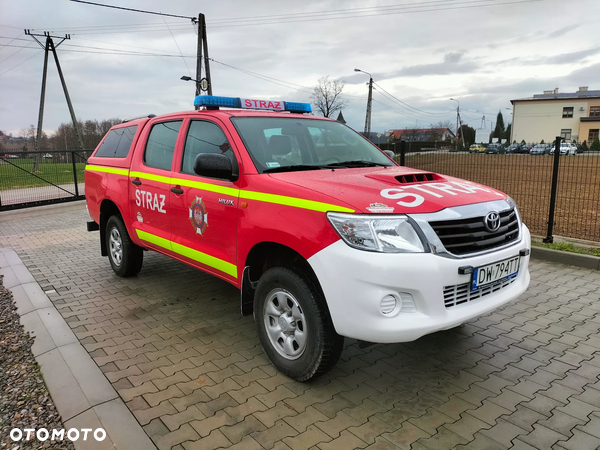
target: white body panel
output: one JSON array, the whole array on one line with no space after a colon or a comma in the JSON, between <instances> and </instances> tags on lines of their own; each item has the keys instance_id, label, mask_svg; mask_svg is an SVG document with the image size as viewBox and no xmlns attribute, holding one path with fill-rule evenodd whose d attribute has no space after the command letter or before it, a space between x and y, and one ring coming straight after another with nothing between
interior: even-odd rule
<instances>
[{"instance_id":1,"label":"white body panel","mask_svg":"<svg viewBox=\"0 0 600 450\"><path fill-rule=\"evenodd\" d=\"M518 275L513 283L482 298L448 308L444 306L443 287L469 283L472 275L458 275L458 268L465 266L479 267L518 255L521 250L530 249L530 232L523 223L520 241L509 247L479 256L455 259L432 254L382 253L363 251L352 248L340 240L314 255L309 261L321 284L337 334L370 342L388 343L413 341L426 334L454 327L493 310L515 299L527 289L530 279L528 268L529 256L522 256ZM417 312L396 311L387 315L381 312L380 301L387 295L398 296L399 292L409 293L414 300Z\"/></svg>"}]
</instances>

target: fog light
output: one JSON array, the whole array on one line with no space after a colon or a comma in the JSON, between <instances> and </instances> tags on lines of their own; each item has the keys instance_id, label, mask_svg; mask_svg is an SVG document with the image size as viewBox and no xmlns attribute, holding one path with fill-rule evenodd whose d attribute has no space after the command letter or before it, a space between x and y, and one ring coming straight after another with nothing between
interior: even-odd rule
<instances>
[{"instance_id":1,"label":"fog light","mask_svg":"<svg viewBox=\"0 0 600 450\"><path fill-rule=\"evenodd\" d=\"M396 297L392 295L386 295L381 301L380 305L381 311L383 314L387 315L393 312L396 308L398 303Z\"/></svg>"}]
</instances>

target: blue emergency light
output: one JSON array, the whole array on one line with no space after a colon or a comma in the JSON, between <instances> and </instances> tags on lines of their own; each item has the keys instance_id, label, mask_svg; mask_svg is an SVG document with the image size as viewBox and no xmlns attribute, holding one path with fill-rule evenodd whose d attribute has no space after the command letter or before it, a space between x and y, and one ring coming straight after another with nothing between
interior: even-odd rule
<instances>
[{"instance_id":1,"label":"blue emergency light","mask_svg":"<svg viewBox=\"0 0 600 450\"><path fill-rule=\"evenodd\" d=\"M194 106L204 106L210 109L221 107L231 108L263 110L284 111L299 113L308 113L312 112L310 103L288 102L269 100L263 100L240 98L216 96L199 95L195 97Z\"/></svg>"}]
</instances>

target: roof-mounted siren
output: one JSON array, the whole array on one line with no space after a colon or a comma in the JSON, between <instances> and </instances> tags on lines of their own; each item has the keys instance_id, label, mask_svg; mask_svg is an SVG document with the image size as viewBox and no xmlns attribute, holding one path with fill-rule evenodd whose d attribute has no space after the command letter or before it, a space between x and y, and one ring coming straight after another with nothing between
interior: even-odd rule
<instances>
[{"instance_id":1,"label":"roof-mounted siren","mask_svg":"<svg viewBox=\"0 0 600 450\"><path fill-rule=\"evenodd\" d=\"M194 105L211 110L217 110L221 107L228 108L261 110L284 111L295 113L311 113L312 111L310 103L289 102L270 100L264 100L241 98L214 96L200 95L195 97Z\"/></svg>"}]
</instances>

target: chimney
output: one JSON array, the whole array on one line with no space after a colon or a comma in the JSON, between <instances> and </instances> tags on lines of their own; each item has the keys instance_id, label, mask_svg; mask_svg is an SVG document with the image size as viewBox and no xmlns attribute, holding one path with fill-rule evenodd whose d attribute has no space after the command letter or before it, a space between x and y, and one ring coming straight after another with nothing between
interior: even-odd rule
<instances>
[{"instance_id":1,"label":"chimney","mask_svg":"<svg viewBox=\"0 0 600 450\"><path fill-rule=\"evenodd\" d=\"M582 86L584 87L579 87L578 93L579 92L583 92L588 91L588 87L586 86Z\"/></svg>"},{"instance_id":2,"label":"chimney","mask_svg":"<svg viewBox=\"0 0 600 450\"><path fill-rule=\"evenodd\" d=\"M558 94L559 92L559 88L555 88L554 90L554 94Z\"/></svg>"}]
</instances>

